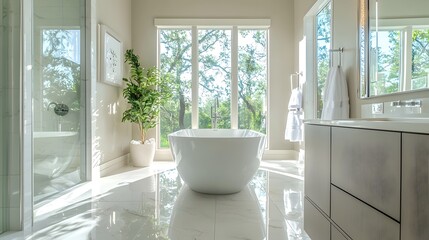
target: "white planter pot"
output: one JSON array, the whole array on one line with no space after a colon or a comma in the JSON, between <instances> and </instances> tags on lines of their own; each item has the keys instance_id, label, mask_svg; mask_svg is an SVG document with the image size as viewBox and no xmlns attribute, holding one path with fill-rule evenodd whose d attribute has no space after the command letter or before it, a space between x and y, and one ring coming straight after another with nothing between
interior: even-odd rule
<instances>
[{"instance_id":1,"label":"white planter pot","mask_svg":"<svg viewBox=\"0 0 429 240\"><path fill-rule=\"evenodd\" d=\"M134 166L139 167L145 167L150 166L153 162L154 157L155 153L156 145L155 143L148 143L144 144L138 143L135 141L131 141L130 146L130 152L131 160Z\"/></svg>"}]
</instances>

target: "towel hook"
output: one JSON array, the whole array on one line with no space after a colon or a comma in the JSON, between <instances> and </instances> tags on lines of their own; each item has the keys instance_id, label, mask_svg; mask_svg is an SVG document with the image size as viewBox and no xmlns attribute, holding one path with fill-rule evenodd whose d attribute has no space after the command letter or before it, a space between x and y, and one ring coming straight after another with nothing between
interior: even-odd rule
<instances>
[{"instance_id":1,"label":"towel hook","mask_svg":"<svg viewBox=\"0 0 429 240\"><path fill-rule=\"evenodd\" d=\"M330 64L332 68L333 66L333 62L332 53L334 52L338 52L339 60L339 66L341 66L342 60L342 53L344 52L344 48L342 47L341 47L337 49L331 49L329 50L330 54Z\"/></svg>"}]
</instances>

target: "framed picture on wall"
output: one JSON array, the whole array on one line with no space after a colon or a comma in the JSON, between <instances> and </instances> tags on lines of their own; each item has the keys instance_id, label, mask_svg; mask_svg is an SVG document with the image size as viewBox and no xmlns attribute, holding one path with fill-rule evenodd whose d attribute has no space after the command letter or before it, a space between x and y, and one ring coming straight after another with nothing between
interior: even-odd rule
<instances>
[{"instance_id":1,"label":"framed picture on wall","mask_svg":"<svg viewBox=\"0 0 429 240\"><path fill-rule=\"evenodd\" d=\"M105 25L99 24L99 49L100 57L99 61L100 65L100 70L99 74L101 82L111 85L120 87L124 84L122 83L123 71L123 43L115 32Z\"/></svg>"}]
</instances>

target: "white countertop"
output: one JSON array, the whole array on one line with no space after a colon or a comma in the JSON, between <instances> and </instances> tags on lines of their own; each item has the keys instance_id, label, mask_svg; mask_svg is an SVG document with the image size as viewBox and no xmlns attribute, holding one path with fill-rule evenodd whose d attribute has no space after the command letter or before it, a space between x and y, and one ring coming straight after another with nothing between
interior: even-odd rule
<instances>
[{"instance_id":1,"label":"white countertop","mask_svg":"<svg viewBox=\"0 0 429 240\"><path fill-rule=\"evenodd\" d=\"M429 118L371 118L367 119L359 119L337 120L306 120L304 124L321 125L340 127L358 128L365 129L381 130L392 131L404 132L415 133L422 133L429 134Z\"/></svg>"}]
</instances>

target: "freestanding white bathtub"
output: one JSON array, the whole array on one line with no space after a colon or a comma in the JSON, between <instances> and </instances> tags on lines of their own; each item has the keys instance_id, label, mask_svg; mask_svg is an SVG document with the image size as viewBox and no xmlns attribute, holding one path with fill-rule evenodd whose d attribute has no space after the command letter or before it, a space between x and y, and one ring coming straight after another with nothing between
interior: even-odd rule
<instances>
[{"instance_id":1,"label":"freestanding white bathtub","mask_svg":"<svg viewBox=\"0 0 429 240\"><path fill-rule=\"evenodd\" d=\"M254 175L259 167L260 163L265 147L265 135L251 130L217 129L184 129L173 133L168 136L173 157L176 163L176 167L182 179L192 190L203 193L214 194L229 194L239 192L247 185Z\"/></svg>"}]
</instances>

